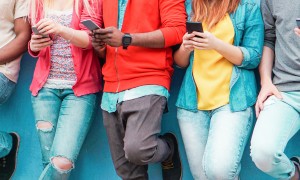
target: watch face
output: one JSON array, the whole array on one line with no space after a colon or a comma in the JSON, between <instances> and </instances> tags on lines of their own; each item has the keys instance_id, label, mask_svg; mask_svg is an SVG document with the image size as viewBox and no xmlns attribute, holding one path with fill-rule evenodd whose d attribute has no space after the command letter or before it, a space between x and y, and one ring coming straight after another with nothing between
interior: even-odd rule
<instances>
[{"instance_id":1,"label":"watch face","mask_svg":"<svg viewBox=\"0 0 300 180\"><path fill-rule=\"evenodd\" d=\"M131 42L131 37L126 37L125 35L124 40L124 44L129 45Z\"/></svg>"}]
</instances>

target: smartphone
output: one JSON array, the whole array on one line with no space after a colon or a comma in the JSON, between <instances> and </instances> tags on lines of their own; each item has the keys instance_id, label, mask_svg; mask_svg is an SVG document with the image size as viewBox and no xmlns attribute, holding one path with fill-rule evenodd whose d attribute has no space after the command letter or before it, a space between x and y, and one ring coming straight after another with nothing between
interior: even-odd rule
<instances>
[{"instance_id":1,"label":"smartphone","mask_svg":"<svg viewBox=\"0 0 300 180\"><path fill-rule=\"evenodd\" d=\"M300 18L297 18L296 21L298 28L300 28Z\"/></svg>"},{"instance_id":2,"label":"smartphone","mask_svg":"<svg viewBox=\"0 0 300 180\"><path fill-rule=\"evenodd\" d=\"M98 29L100 29L100 27L94 22L92 20L88 19L89 20L85 20L81 22L81 23L91 31Z\"/></svg>"},{"instance_id":3,"label":"smartphone","mask_svg":"<svg viewBox=\"0 0 300 180\"><path fill-rule=\"evenodd\" d=\"M194 31L199 32L203 32L203 27L201 22L193 22L187 21L186 24L186 29L189 34L193 32Z\"/></svg>"},{"instance_id":4,"label":"smartphone","mask_svg":"<svg viewBox=\"0 0 300 180\"><path fill-rule=\"evenodd\" d=\"M48 35L44 35L40 34L40 33L37 28L38 27L32 26L32 30L35 35L42 35L44 39L45 38L48 38L50 36Z\"/></svg>"}]
</instances>

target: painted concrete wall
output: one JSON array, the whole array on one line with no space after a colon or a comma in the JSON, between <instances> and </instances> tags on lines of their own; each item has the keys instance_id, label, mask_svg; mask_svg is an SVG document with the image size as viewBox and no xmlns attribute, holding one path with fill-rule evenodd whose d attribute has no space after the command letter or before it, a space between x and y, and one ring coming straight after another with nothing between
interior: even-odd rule
<instances>
[{"instance_id":1,"label":"painted concrete wall","mask_svg":"<svg viewBox=\"0 0 300 180\"><path fill-rule=\"evenodd\" d=\"M21 144L18 159L17 169L13 180L34 180L38 178L42 170L41 155L36 131L33 116L30 98L29 86L31 81L35 63L35 59L31 58L26 54L23 58L19 82L15 91L9 102L0 107L0 130L11 131L15 131L19 133L21 137ZM71 179L78 180L112 180L119 179L114 170L111 159L106 136L104 128L102 124L102 119L100 111L99 111L97 116L85 142L78 160L75 165L76 167L72 174ZM163 132L171 131L177 134L180 140L180 150L183 162L183 179L188 180L192 179L184 150L176 117L176 112L175 103L179 88L184 74L184 70L177 69L175 72L174 79L172 84L171 97L169 103L169 108L170 112L163 117ZM249 152L249 145L248 145L244 154L242 165L241 179L246 180L266 180L273 179L258 171L250 159ZM300 133L298 133L289 144L286 151L288 155L293 155L300 154ZM159 164L151 165L149 171L151 180L161 180L161 172Z\"/></svg>"}]
</instances>

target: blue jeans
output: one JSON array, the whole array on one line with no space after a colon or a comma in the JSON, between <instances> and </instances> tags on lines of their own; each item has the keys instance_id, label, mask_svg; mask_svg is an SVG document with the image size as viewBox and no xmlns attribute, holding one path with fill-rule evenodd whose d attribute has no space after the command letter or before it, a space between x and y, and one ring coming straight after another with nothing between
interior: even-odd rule
<instances>
[{"instance_id":1,"label":"blue jeans","mask_svg":"<svg viewBox=\"0 0 300 180\"><path fill-rule=\"evenodd\" d=\"M14 90L16 85L17 84L10 80L7 77L1 73L0 74L0 105L1 105L7 101L11 95ZM6 156L10 151L12 147L12 138L9 134L4 132L0 132L0 158Z\"/></svg>"},{"instance_id":2,"label":"blue jeans","mask_svg":"<svg viewBox=\"0 0 300 180\"><path fill-rule=\"evenodd\" d=\"M41 180L62 179L68 179L70 172L74 167L75 162L88 132L90 126L92 122L97 104L98 94L91 94L78 97L74 95L73 89L68 89L62 90L56 89L42 88L36 97L32 96L32 102L34 114L37 126L38 132L42 153L43 163L45 168L40 177ZM72 168L68 170L62 170L53 163L53 157L61 157L65 158L72 163ZM51 128L38 128L38 123L46 122L51 124Z\"/></svg>"},{"instance_id":3,"label":"blue jeans","mask_svg":"<svg viewBox=\"0 0 300 180\"><path fill-rule=\"evenodd\" d=\"M243 111L235 112L231 112L228 104L214 110L193 112L178 108L177 115L182 136L190 168L194 179L199 180L203 180L207 179L211 180L224 179L228 180L233 179L238 179L239 174L241 167L241 159L252 129L254 113L252 106Z\"/></svg>"},{"instance_id":4,"label":"blue jeans","mask_svg":"<svg viewBox=\"0 0 300 180\"><path fill-rule=\"evenodd\" d=\"M300 92L281 92L283 98L282 100L278 99L274 96L269 97L264 104L264 108L261 112L259 116L256 124L254 130L251 142L251 155L252 159L258 168L277 179L289 179L293 176L295 172L295 168L293 164L289 159L284 153L284 151L288 142L297 132L300 128Z\"/></svg>"}]
</instances>

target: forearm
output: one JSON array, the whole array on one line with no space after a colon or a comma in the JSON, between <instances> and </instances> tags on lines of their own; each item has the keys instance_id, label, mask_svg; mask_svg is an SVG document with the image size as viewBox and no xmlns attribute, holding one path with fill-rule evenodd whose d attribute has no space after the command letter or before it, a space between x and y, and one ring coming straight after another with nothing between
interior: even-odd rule
<instances>
[{"instance_id":1,"label":"forearm","mask_svg":"<svg viewBox=\"0 0 300 180\"><path fill-rule=\"evenodd\" d=\"M164 48L164 38L163 34L160 30L156 30L156 31L145 33L135 33L131 34L132 36L132 41L131 45L134 46L138 46L148 48Z\"/></svg>"},{"instance_id":2,"label":"forearm","mask_svg":"<svg viewBox=\"0 0 300 180\"><path fill-rule=\"evenodd\" d=\"M2 48L0 48L0 65L11 62L21 56L27 49L27 42L29 41L30 37L30 35L27 35L26 31L25 33L19 35L13 40L5 46Z\"/></svg>"},{"instance_id":3,"label":"forearm","mask_svg":"<svg viewBox=\"0 0 300 180\"><path fill-rule=\"evenodd\" d=\"M76 30L68 27L62 26L61 30L59 34L59 35L66 40L69 40L71 44L72 44L78 47L83 48L87 48L90 42L89 37L87 32L80 30Z\"/></svg>"},{"instance_id":4,"label":"forearm","mask_svg":"<svg viewBox=\"0 0 300 180\"><path fill-rule=\"evenodd\" d=\"M275 54L274 56L274 51L270 48L266 46L264 46L262 58L259 68L259 71L261 80L261 84L272 82L272 71L274 60Z\"/></svg>"},{"instance_id":5,"label":"forearm","mask_svg":"<svg viewBox=\"0 0 300 180\"><path fill-rule=\"evenodd\" d=\"M233 45L226 43L223 41L218 39L217 45L215 49L218 53L219 53L229 61L233 64L238 66L242 64L243 58L243 54L240 48L237 47Z\"/></svg>"},{"instance_id":6,"label":"forearm","mask_svg":"<svg viewBox=\"0 0 300 180\"><path fill-rule=\"evenodd\" d=\"M189 64L189 59L191 52L191 51L184 49L183 45L181 45L179 49L174 53L174 60L176 64L180 67L184 68L188 66Z\"/></svg>"}]
</instances>

